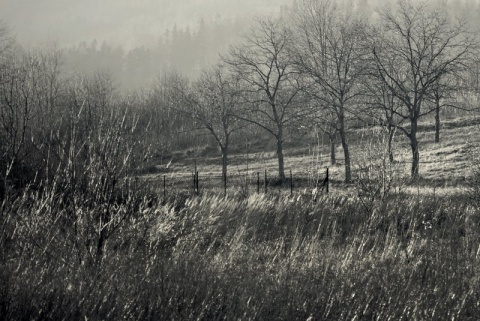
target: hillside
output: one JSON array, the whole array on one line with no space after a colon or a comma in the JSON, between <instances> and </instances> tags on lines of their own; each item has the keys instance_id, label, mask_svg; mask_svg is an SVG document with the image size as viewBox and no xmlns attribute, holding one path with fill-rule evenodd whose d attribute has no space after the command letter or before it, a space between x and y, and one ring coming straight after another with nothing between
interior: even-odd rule
<instances>
[{"instance_id":1,"label":"hillside","mask_svg":"<svg viewBox=\"0 0 480 321\"><path fill-rule=\"evenodd\" d=\"M440 143L434 143L434 127L424 120L419 134L421 161L420 165L421 185L427 191L435 186L437 190L442 189L446 192L465 187L468 179L474 174L474 164L478 163L478 154L480 147L476 139L480 133L480 121L472 116L454 116L442 122ZM339 183L343 180L344 171L341 144L336 145L337 164L330 166L330 147L325 137L297 137L293 136L286 141L285 158L285 167L287 171L292 170L294 180L304 181L312 180L319 176L323 176L327 167L329 167L330 179ZM205 180L221 181L221 155L216 146L212 144L188 150L178 150L161 160L157 159L154 165L156 169L151 169L152 173L148 175L149 180L162 180L165 174L173 182L190 177L195 164ZM248 143L248 152L246 142L237 141L231 151L229 169L229 175L234 179L247 175L252 182L256 181L257 171L263 174L266 169L271 178L275 177L278 165L273 144L265 137ZM349 133L353 164L356 171L362 175L360 169L365 167L373 161L386 157L384 146L384 131L378 127L369 129L352 129ZM401 132L396 132L394 150L395 161L390 170L404 183L408 183L411 164L411 154L408 142ZM168 169L164 168L170 162Z\"/></svg>"}]
</instances>

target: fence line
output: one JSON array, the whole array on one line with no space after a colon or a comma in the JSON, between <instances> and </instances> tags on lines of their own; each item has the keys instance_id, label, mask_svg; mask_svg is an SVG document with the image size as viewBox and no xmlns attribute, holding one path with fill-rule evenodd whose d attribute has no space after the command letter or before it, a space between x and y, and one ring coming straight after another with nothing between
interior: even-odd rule
<instances>
[{"instance_id":1,"label":"fence line","mask_svg":"<svg viewBox=\"0 0 480 321\"><path fill-rule=\"evenodd\" d=\"M269 181L268 174L268 170L265 169L263 175L263 182L261 180L261 175L260 171L252 172L252 176L248 174L244 175L205 174L200 175L198 169L194 172L190 173L191 183L187 184L189 176L181 173L163 174L163 197L166 198L169 188L179 188L185 190L191 190L193 194L198 195L200 192L200 186L205 190L219 188L226 196L228 188L240 187L247 188L255 185L253 177L256 175L256 192L260 195L260 186L263 184L263 193L268 194L269 190L269 186L273 189L289 189L292 196L295 188L310 187L322 192L329 193L329 187L330 183L329 176L329 170L327 166L325 176L318 175L317 181L311 180L310 176L294 175L291 169L289 171L289 177L282 182L274 179ZM203 183L200 185L200 177Z\"/></svg>"}]
</instances>

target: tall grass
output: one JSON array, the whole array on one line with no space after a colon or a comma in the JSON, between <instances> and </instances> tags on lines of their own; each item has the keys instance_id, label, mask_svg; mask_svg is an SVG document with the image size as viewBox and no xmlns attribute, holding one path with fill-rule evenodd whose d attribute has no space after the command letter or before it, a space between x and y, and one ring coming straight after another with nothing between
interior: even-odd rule
<instances>
[{"instance_id":1,"label":"tall grass","mask_svg":"<svg viewBox=\"0 0 480 321\"><path fill-rule=\"evenodd\" d=\"M150 198L133 197L111 205L112 217L122 217L99 254L95 241L100 233L86 222L104 209L104 205L78 201L74 213L62 202L61 190L31 193L27 191L3 211L1 229L0 318L6 320L93 320L107 319L150 320L336 320L441 320L476 320L480 314L480 230L478 209L464 199L446 198L434 201L427 197L412 199L403 195L391 195L372 211L366 211L357 198L324 196L313 202L309 195L251 195L246 198L211 194L194 197L178 195L155 203ZM67 218L76 214L76 224Z\"/></svg>"}]
</instances>

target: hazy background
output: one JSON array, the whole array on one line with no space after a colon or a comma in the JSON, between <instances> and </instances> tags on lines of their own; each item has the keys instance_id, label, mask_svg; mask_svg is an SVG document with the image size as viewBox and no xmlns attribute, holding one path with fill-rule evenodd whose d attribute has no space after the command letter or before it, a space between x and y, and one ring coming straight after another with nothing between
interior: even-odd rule
<instances>
[{"instance_id":1,"label":"hazy background","mask_svg":"<svg viewBox=\"0 0 480 321\"><path fill-rule=\"evenodd\" d=\"M193 31L198 29L201 19L208 23L222 19L227 20L242 20L254 15L275 13L279 11L281 6L292 2L292 0L141 0L85 0L81 1L67 0L1 0L0 5L0 18L12 28L21 44L35 44L49 42L54 42L61 46L77 44L82 41L90 41L94 39L100 42L105 41L116 45L121 44L127 49L137 46L154 44L167 28L173 28L176 23L178 28L188 27Z\"/></svg>"},{"instance_id":2,"label":"hazy background","mask_svg":"<svg viewBox=\"0 0 480 321\"><path fill-rule=\"evenodd\" d=\"M203 67L218 61L218 55L226 51L229 45L238 40L238 36L248 28L253 18L268 15L278 15L292 0L104 0L86 0L82 1L64 0L0 0L0 19L8 26L20 45L26 48L36 48L43 47L56 48L62 52L62 66L66 71L87 73L99 71L111 73L120 89L127 90L143 88L151 83L158 75L167 70L176 70L188 76L195 76Z\"/></svg>"}]
</instances>

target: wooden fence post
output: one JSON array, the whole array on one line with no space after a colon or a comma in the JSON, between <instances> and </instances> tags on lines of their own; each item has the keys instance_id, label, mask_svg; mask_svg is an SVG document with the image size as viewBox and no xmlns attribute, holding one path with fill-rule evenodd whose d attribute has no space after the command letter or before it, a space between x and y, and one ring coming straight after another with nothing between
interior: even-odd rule
<instances>
[{"instance_id":1,"label":"wooden fence post","mask_svg":"<svg viewBox=\"0 0 480 321\"><path fill-rule=\"evenodd\" d=\"M192 175L193 177L193 191L195 194L196 186L196 174L194 171Z\"/></svg>"},{"instance_id":2,"label":"wooden fence post","mask_svg":"<svg viewBox=\"0 0 480 321\"><path fill-rule=\"evenodd\" d=\"M264 177L264 184L265 194L267 194L267 170L265 170Z\"/></svg>"},{"instance_id":3,"label":"wooden fence post","mask_svg":"<svg viewBox=\"0 0 480 321\"><path fill-rule=\"evenodd\" d=\"M329 191L329 169L327 166L326 175L326 192L328 195Z\"/></svg>"},{"instance_id":4,"label":"wooden fence post","mask_svg":"<svg viewBox=\"0 0 480 321\"><path fill-rule=\"evenodd\" d=\"M165 200L166 197L166 175L164 175L163 178L163 196Z\"/></svg>"},{"instance_id":5,"label":"wooden fence post","mask_svg":"<svg viewBox=\"0 0 480 321\"><path fill-rule=\"evenodd\" d=\"M257 172L257 194L259 194L260 182L260 176L258 170Z\"/></svg>"},{"instance_id":6,"label":"wooden fence post","mask_svg":"<svg viewBox=\"0 0 480 321\"><path fill-rule=\"evenodd\" d=\"M196 192L198 195L199 191L199 173L197 170L196 175Z\"/></svg>"},{"instance_id":7,"label":"wooden fence post","mask_svg":"<svg viewBox=\"0 0 480 321\"><path fill-rule=\"evenodd\" d=\"M293 194L293 180L292 171L290 168L290 190L292 196Z\"/></svg>"}]
</instances>

